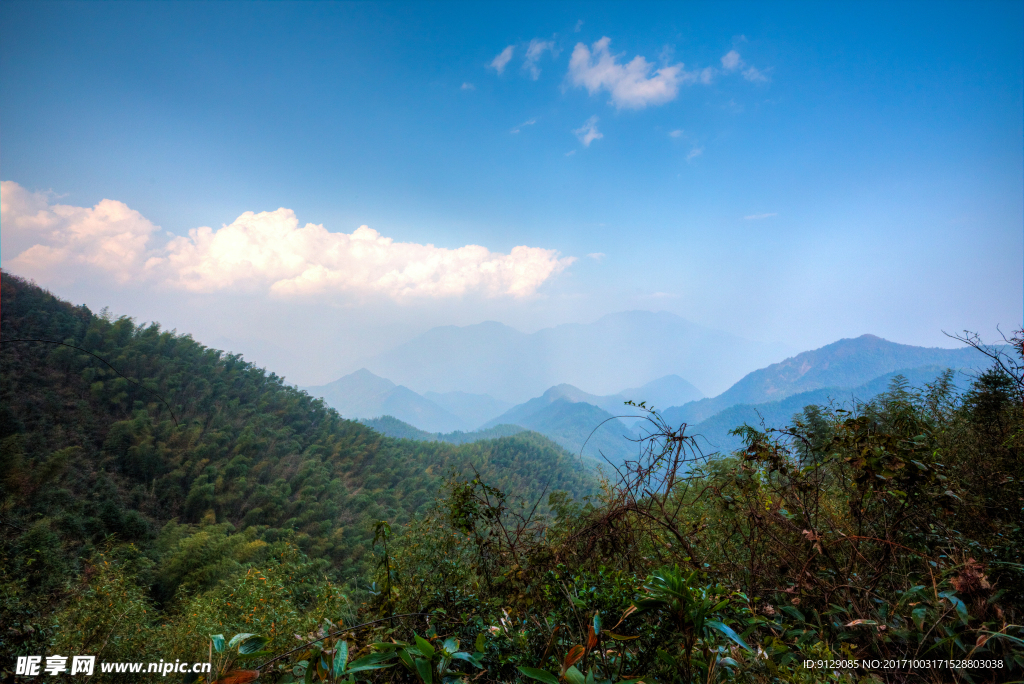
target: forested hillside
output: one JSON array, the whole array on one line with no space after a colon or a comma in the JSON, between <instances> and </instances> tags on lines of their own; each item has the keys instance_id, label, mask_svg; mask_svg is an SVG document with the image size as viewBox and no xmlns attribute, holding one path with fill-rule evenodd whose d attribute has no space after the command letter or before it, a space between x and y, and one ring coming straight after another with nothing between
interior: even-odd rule
<instances>
[{"instance_id":1,"label":"forested hillside","mask_svg":"<svg viewBox=\"0 0 1024 684\"><path fill-rule=\"evenodd\" d=\"M594 490L595 482L572 456L537 434L515 436L463 445L393 440L339 415L305 393L285 385L282 378L181 335L72 306L18 278L3 273L0 361L0 473L3 479L2 526L2 625L20 624L19 610L39 618L73 594L71 588L99 552L131 543L146 558L145 594L169 602L183 583L192 591L215 584L226 571L265 556L270 544L286 544L322 565L320 574L342 581L365 576L376 521L405 522L432 503L447 476L474 474L534 497L560 489L579 497ZM15 637L7 632L0 636L0 651L12 653L19 639L34 640L30 631Z\"/></svg>"},{"instance_id":2,"label":"forested hillside","mask_svg":"<svg viewBox=\"0 0 1024 684\"><path fill-rule=\"evenodd\" d=\"M708 461L689 433L650 412L647 437L600 487L571 455L531 432L463 445L387 438L336 413L271 373L172 333L76 308L17 278L4 276L2 283L0 458L0 606L2 677L13 681L13 655L93 654L101 662L211 662L205 684L387 682L397 684L489 683L608 684L723 682L999 682L1020 680L1024 670L1024 514L1024 333L1018 332L1007 355L960 393L947 373L921 388L897 382L871 401L848 408L808 407L783 428L765 431L737 425L744 448ZM96 681L138 682L139 675L103 670ZM191 684L199 674L168 679Z\"/></svg>"}]
</instances>

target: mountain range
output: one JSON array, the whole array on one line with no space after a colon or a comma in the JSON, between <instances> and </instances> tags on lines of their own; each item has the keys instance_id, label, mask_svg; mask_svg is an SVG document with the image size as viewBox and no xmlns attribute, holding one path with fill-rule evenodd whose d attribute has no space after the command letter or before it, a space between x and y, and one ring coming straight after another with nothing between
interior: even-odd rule
<instances>
[{"instance_id":1,"label":"mountain range","mask_svg":"<svg viewBox=\"0 0 1024 684\"><path fill-rule=\"evenodd\" d=\"M493 321L463 327L451 326L434 328L363 363L366 369L419 392L486 394L513 405L535 397L556 384L567 383L598 395L616 394L624 387L636 387L651 379L676 374L708 393L717 394L749 372L784 357L789 350L782 345L756 342L698 325L668 312L628 311L605 316L590 324L565 324L527 334Z\"/></svg>"},{"instance_id":2,"label":"mountain range","mask_svg":"<svg viewBox=\"0 0 1024 684\"><path fill-rule=\"evenodd\" d=\"M640 387L628 389L613 395L601 396L589 394L571 385L563 384L549 390L540 397L524 404L527 408L520 409L488 395L462 392L427 392L421 395L408 388L376 375L364 368L325 385L302 388L314 397L321 397L330 406L346 417L365 421L384 416L391 416L425 433L434 434L458 432L466 434L479 427L488 428L503 424L523 424L520 420L557 399L565 399L573 403L583 402L617 415L623 414L625 400L646 401L648 405L671 405L701 398L700 390L676 375L660 378Z\"/></svg>"},{"instance_id":3,"label":"mountain range","mask_svg":"<svg viewBox=\"0 0 1024 684\"><path fill-rule=\"evenodd\" d=\"M893 382L899 375L911 388L919 388L936 380L948 367L938 365L928 365L884 374L854 388L831 387L816 389L791 395L781 400L754 404L739 404L733 405L694 425L688 426L687 434L700 436L698 442L702 449L727 453L743 447L742 438L729 434L734 428L746 424L756 428L780 428L792 423L793 415L801 413L806 406L831 406L852 411L857 403L866 403L891 388ZM970 377L963 373L954 373L953 384L959 390L965 390L969 385Z\"/></svg>"},{"instance_id":4,"label":"mountain range","mask_svg":"<svg viewBox=\"0 0 1024 684\"><path fill-rule=\"evenodd\" d=\"M951 349L918 347L896 343L868 334L856 338L843 339L815 350L807 351L750 373L720 395L668 408L661 413L669 423L695 425L732 406L780 401L798 393L827 388L855 388L887 374L901 370L931 366L947 368L975 368L987 366L986 359L972 348Z\"/></svg>"},{"instance_id":5,"label":"mountain range","mask_svg":"<svg viewBox=\"0 0 1024 684\"><path fill-rule=\"evenodd\" d=\"M442 433L467 429L466 421L454 415L435 403L405 387L378 376L364 368L325 385L302 388L314 397L322 397L329 406L337 410L343 417L351 419L363 419L391 415L422 430Z\"/></svg>"},{"instance_id":6,"label":"mountain range","mask_svg":"<svg viewBox=\"0 0 1024 684\"><path fill-rule=\"evenodd\" d=\"M639 410L623 405L628 400L656 407L669 425L690 424L689 434L701 434L708 449L726 451L741 447L740 440L728 432L742 423L780 428L809 404L866 402L886 390L898 374L914 387L934 380L944 369L982 369L988 360L971 348L956 349L926 348L894 343L869 334L841 340L753 371L716 397L704 398L696 387L678 375L668 375L641 386L606 395L590 394L567 382L554 385L535 397L514 406L486 394L472 394L458 391L417 393L363 369L327 385L307 390L344 414L362 420L384 434L422 440L466 442L495 436L493 430L512 426L541 433L570 452L599 460L603 457L617 464L636 455L638 436L644 432ZM961 387L966 383L965 376L959 375Z\"/></svg>"}]
</instances>

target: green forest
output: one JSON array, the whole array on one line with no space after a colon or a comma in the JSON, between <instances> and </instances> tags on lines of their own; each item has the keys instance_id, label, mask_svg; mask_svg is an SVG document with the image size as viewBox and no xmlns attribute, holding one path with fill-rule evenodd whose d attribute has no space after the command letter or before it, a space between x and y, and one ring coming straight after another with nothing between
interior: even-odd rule
<instances>
[{"instance_id":1,"label":"green forest","mask_svg":"<svg viewBox=\"0 0 1024 684\"><path fill-rule=\"evenodd\" d=\"M70 304L6 272L0 283L0 480L0 678L28 682L15 672L16 657L89 654L101 662L211 662L210 672L166 675L95 671L97 681L408 683L499 682L587 684L725 682L999 682L1024 680L1024 332L1010 338L1015 357L996 353L970 338L994 363L961 394L949 374L918 388L897 377L886 393L852 411L809 405L782 431L735 426L745 447L730 454L702 454L696 436L648 411L648 433L635 460L599 471L537 433L525 432L465 444L393 438L344 417L271 373L170 330ZM46 679L77 680L66 672Z\"/></svg>"}]
</instances>

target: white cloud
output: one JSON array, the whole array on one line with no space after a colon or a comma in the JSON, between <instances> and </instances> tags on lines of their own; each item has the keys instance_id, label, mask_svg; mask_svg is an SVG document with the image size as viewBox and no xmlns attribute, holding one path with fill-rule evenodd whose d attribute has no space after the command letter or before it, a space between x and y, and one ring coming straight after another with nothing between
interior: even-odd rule
<instances>
[{"instance_id":1,"label":"white cloud","mask_svg":"<svg viewBox=\"0 0 1024 684\"><path fill-rule=\"evenodd\" d=\"M572 156L576 154L576 150L571 150L567 152L566 151L565 156Z\"/></svg>"},{"instance_id":2,"label":"white cloud","mask_svg":"<svg viewBox=\"0 0 1024 684\"><path fill-rule=\"evenodd\" d=\"M532 118L515 127L509 132L512 134L516 134L520 133L522 128L536 124L537 120L536 118Z\"/></svg>"},{"instance_id":3,"label":"white cloud","mask_svg":"<svg viewBox=\"0 0 1024 684\"><path fill-rule=\"evenodd\" d=\"M594 253L587 254L587 257L599 262L606 258L607 254L598 252Z\"/></svg>"},{"instance_id":4,"label":"white cloud","mask_svg":"<svg viewBox=\"0 0 1024 684\"><path fill-rule=\"evenodd\" d=\"M744 216L744 220L760 220L768 218L777 216L777 213L764 213L758 214Z\"/></svg>"},{"instance_id":5,"label":"white cloud","mask_svg":"<svg viewBox=\"0 0 1024 684\"><path fill-rule=\"evenodd\" d=\"M677 129L672 131L668 134L670 137L677 138L681 137L683 135L683 131L681 129Z\"/></svg>"},{"instance_id":6,"label":"white cloud","mask_svg":"<svg viewBox=\"0 0 1024 684\"><path fill-rule=\"evenodd\" d=\"M496 70L499 75L502 74L506 66L513 56L514 49L514 45L509 45L490 62L488 66Z\"/></svg>"},{"instance_id":7,"label":"white cloud","mask_svg":"<svg viewBox=\"0 0 1024 684\"><path fill-rule=\"evenodd\" d=\"M717 72L713 67L707 67L700 71L698 79L701 83L707 85L711 83L713 79Z\"/></svg>"},{"instance_id":8,"label":"white cloud","mask_svg":"<svg viewBox=\"0 0 1024 684\"><path fill-rule=\"evenodd\" d=\"M597 139L604 138L603 134L598 131L597 126L598 117L596 115L591 117L584 123L582 127L573 131L573 132L580 140L584 147L589 147L590 143Z\"/></svg>"},{"instance_id":9,"label":"white cloud","mask_svg":"<svg viewBox=\"0 0 1024 684\"><path fill-rule=\"evenodd\" d=\"M754 82L766 82L770 79L763 72L752 66L743 71L743 76L746 80Z\"/></svg>"},{"instance_id":10,"label":"white cloud","mask_svg":"<svg viewBox=\"0 0 1024 684\"><path fill-rule=\"evenodd\" d=\"M570 61L568 76L573 85L586 88L590 94L606 89L611 95L611 102L618 108L640 109L650 105L660 105L672 100L678 95L678 88L681 83L694 81L700 78L697 74L686 72L682 63L659 68L651 76L654 66L641 56L637 56L626 65L616 62L621 55L612 55L609 51L610 38L604 37L592 45L592 50L582 43L575 45Z\"/></svg>"},{"instance_id":11,"label":"white cloud","mask_svg":"<svg viewBox=\"0 0 1024 684\"><path fill-rule=\"evenodd\" d=\"M467 82L463 82L461 86L462 91L463 90L475 90L475 85L471 83Z\"/></svg>"},{"instance_id":12,"label":"white cloud","mask_svg":"<svg viewBox=\"0 0 1024 684\"><path fill-rule=\"evenodd\" d=\"M1 181L0 186L0 222L3 226L1 251L5 255L15 253L14 259L5 259L5 266L26 274L52 274L59 281L67 278L71 270L83 267L97 268L112 274L118 282L126 282L141 273L149 239L159 228L121 202L105 199L92 208L49 203L51 198L45 193L30 193L13 181Z\"/></svg>"},{"instance_id":13,"label":"white cloud","mask_svg":"<svg viewBox=\"0 0 1024 684\"><path fill-rule=\"evenodd\" d=\"M731 50L721 58L722 67L727 71L733 71L742 66L742 60L739 54L736 50Z\"/></svg>"},{"instance_id":14,"label":"white cloud","mask_svg":"<svg viewBox=\"0 0 1024 684\"><path fill-rule=\"evenodd\" d=\"M493 253L478 244L451 249L413 243L398 243L363 225L350 234L329 232L321 225L307 224L301 228L293 210L283 208L270 212L247 212L217 230L207 227L190 230L188 237L175 237L162 246L152 246L160 229L123 203L105 199L92 208L50 204L47 195L28 192L16 183L5 180L0 187L0 220L3 224L3 254L10 254L9 245L31 244L3 265L19 274L44 280L94 278L101 272L120 282L149 282L192 292L264 290L280 295L295 296L337 293L382 294L399 300L408 297L444 298L476 293L485 295L521 297L533 294L541 284L570 265L575 260L544 248L516 246L507 254Z\"/></svg>"},{"instance_id":15,"label":"white cloud","mask_svg":"<svg viewBox=\"0 0 1024 684\"><path fill-rule=\"evenodd\" d=\"M537 63L543 55L545 51L551 52L553 56L557 55L554 41L543 41L537 38L532 39L527 48L523 67L530 75L533 80L537 80L540 74L540 70Z\"/></svg>"},{"instance_id":16,"label":"white cloud","mask_svg":"<svg viewBox=\"0 0 1024 684\"><path fill-rule=\"evenodd\" d=\"M724 70L728 72L734 72L742 69L741 74L747 80L753 82L766 82L770 79L763 71L746 64L738 52L734 48L721 58L721 63Z\"/></svg>"},{"instance_id":17,"label":"white cloud","mask_svg":"<svg viewBox=\"0 0 1024 684\"><path fill-rule=\"evenodd\" d=\"M584 24L584 22L581 18L580 20L578 20L574 28L574 32L579 32Z\"/></svg>"},{"instance_id":18,"label":"white cloud","mask_svg":"<svg viewBox=\"0 0 1024 684\"><path fill-rule=\"evenodd\" d=\"M690 161L698 157L703 154L704 148L702 147L695 147L688 153L686 159Z\"/></svg>"}]
</instances>

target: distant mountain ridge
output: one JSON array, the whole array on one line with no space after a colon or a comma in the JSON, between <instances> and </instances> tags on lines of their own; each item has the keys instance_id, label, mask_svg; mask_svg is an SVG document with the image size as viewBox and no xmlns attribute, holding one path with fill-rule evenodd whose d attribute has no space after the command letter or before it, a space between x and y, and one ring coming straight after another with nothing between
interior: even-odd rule
<instances>
[{"instance_id":1,"label":"distant mountain ridge","mask_svg":"<svg viewBox=\"0 0 1024 684\"><path fill-rule=\"evenodd\" d=\"M740 404L758 404L782 400L797 393L826 388L854 388L879 377L899 370L932 365L953 368L969 368L985 366L983 356L971 348L953 349L919 347L891 342L870 334L840 340L815 350L807 351L748 374L720 395L665 409L662 414L668 422L676 424L687 423L695 425L732 406Z\"/></svg>"},{"instance_id":2,"label":"distant mountain ridge","mask_svg":"<svg viewBox=\"0 0 1024 684\"><path fill-rule=\"evenodd\" d=\"M635 456L636 446L633 440L638 436L615 416L622 415L623 408L618 396L604 397L589 394L569 384L562 384L550 388L540 396L518 405L501 415L484 424L483 428L505 424L519 425L545 435L571 452L601 461L604 457L616 464ZM599 406L599 403L610 404L614 414Z\"/></svg>"},{"instance_id":3,"label":"distant mountain ridge","mask_svg":"<svg viewBox=\"0 0 1024 684\"><path fill-rule=\"evenodd\" d=\"M630 311L607 315L590 324L565 324L527 334L493 321L463 327L451 326L433 328L414 339L365 362L366 369L423 393L464 392L489 395L510 403L520 403L559 383L568 383L599 395L617 393L624 387L636 387L650 379L676 374L706 391L722 391L745 373L785 356L786 349L780 345L754 342L698 325L668 312Z\"/></svg>"},{"instance_id":4,"label":"distant mountain ridge","mask_svg":"<svg viewBox=\"0 0 1024 684\"><path fill-rule=\"evenodd\" d=\"M372 418L384 415L391 415L428 432L446 433L469 428L463 420L406 387L399 385L376 375L364 368L325 385L304 388L311 396L323 398L328 405L335 409L345 418L354 419Z\"/></svg>"},{"instance_id":5,"label":"distant mountain ridge","mask_svg":"<svg viewBox=\"0 0 1024 684\"><path fill-rule=\"evenodd\" d=\"M687 434L701 437L698 441L701 447L726 453L743 447L740 437L728 434L731 430L744 424L759 428L780 428L792 424L794 416L810 405L823 406L831 405L851 411L856 404L868 402L889 389L897 376L901 376L911 388L921 388L937 379L948 368L938 365L929 365L915 368L903 369L879 376L860 386L851 388L828 387L798 393L777 401L754 404L739 404L733 405L698 423L688 427ZM969 378L962 373L955 373L953 381L954 387L962 391L969 386Z\"/></svg>"},{"instance_id":6,"label":"distant mountain ridge","mask_svg":"<svg viewBox=\"0 0 1024 684\"><path fill-rule=\"evenodd\" d=\"M369 419L360 419L360 423L386 436L398 439L409 439L418 441L437 442L445 442L455 444L463 444L506 437L526 432L522 426L504 424L485 430L480 430L468 432L458 431L447 433L431 433L417 428L390 415L385 415L380 417ZM544 437L538 434L539 439Z\"/></svg>"},{"instance_id":7,"label":"distant mountain ridge","mask_svg":"<svg viewBox=\"0 0 1024 684\"><path fill-rule=\"evenodd\" d=\"M653 381L641 387L628 389L612 395L599 396L588 393L572 385L564 383L551 387L540 396L518 405L486 423L484 427L501 423L514 423L540 410L544 407L560 399L564 399L574 403L582 402L598 407L612 415L617 416L629 415L636 412L625 405L626 401L644 402L649 406L669 406L674 402L698 399L702 396L699 390L690 383L676 375L670 375Z\"/></svg>"}]
</instances>

